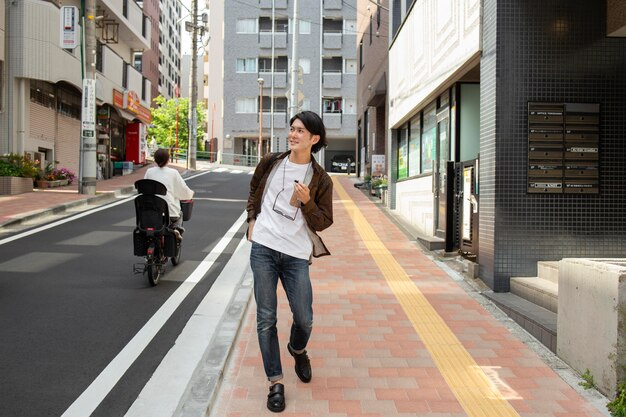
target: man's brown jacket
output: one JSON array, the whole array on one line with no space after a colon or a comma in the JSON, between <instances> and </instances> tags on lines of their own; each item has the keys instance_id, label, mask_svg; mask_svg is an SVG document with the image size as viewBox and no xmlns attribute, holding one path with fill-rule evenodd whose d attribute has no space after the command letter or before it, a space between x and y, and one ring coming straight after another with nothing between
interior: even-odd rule
<instances>
[{"instance_id":1,"label":"man's brown jacket","mask_svg":"<svg viewBox=\"0 0 626 417\"><path fill-rule=\"evenodd\" d=\"M307 204L301 205L301 210L306 221L308 234L313 244L312 257L331 255L320 237L316 233L329 227L333 222L332 194L333 186L331 178L311 155L312 172L307 175L303 182L309 187L311 198ZM264 156L257 166L250 183L250 192L247 204L247 221L256 219L261 210L263 200L265 193L266 186L276 172L281 163L291 152L279 153L274 153Z\"/></svg>"}]
</instances>

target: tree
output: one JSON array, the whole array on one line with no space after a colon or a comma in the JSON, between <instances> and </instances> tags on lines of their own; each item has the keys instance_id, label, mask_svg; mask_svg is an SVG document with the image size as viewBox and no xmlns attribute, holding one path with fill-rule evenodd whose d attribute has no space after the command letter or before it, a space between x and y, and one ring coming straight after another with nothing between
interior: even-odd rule
<instances>
[{"instance_id":1,"label":"tree","mask_svg":"<svg viewBox=\"0 0 626 417\"><path fill-rule=\"evenodd\" d=\"M176 99L166 99L161 95L154 99L159 107L151 109L152 120L152 124L148 131L148 143L154 136L159 147L166 148L172 148L176 147L176 110L177 108ZM188 145L189 130L188 126L189 102L189 98L178 98L178 148L187 149ZM196 136L197 149L202 149L206 114L203 103L199 102L197 106L197 138Z\"/></svg>"}]
</instances>

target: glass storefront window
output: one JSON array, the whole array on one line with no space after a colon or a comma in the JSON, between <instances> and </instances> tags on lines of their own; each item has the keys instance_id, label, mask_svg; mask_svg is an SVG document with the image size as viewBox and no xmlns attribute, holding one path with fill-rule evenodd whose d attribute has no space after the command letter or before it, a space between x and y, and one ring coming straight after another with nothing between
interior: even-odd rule
<instances>
[{"instance_id":1,"label":"glass storefront window","mask_svg":"<svg viewBox=\"0 0 626 417\"><path fill-rule=\"evenodd\" d=\"M409 177L418 175L420 172L420 139L421 123L420 116L419 114L410 121L409 130L408 159L408 175Z\"/></svg>"},{"instance_id":2,"label":"glass storefront window","mask_svg":"<svg viewBox=\"0 0 626 417\"><path fill-rule=\"evenodd\" d=\"M436 106L433 104L424 111L423 128L421 139L421 173L428 173L433 171L433 162L436 158L436 139L437 125Z\"/></svg>"},{"instance_id":3,"label":"glass storefront window","mask_svg":"<svg viewBox=\"0 0 626 417\"><path fill-rule=\"evenodd\" d=\"M407 126L403 126L398 132L398 179L407 178L408 174L408 163L407 159L408 149Z\"/></svg>"}]
</instances>

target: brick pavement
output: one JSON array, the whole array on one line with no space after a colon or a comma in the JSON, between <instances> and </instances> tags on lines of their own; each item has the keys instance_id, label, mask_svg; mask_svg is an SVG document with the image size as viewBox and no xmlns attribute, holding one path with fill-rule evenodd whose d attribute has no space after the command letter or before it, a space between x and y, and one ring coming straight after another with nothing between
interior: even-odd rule
<instances>
[{"instance_id":1,"label":"brick pavement","mask_svg":"<svg viewBox=\"0 0 626 417\"><path fill-rule=\"evenodd\" d=\"M109 179L97 181L96 190L96 196L91 196L79 194L77 183L62 187L47 189L34 189L32 192L14 195L0 195L0 227L11 225L22 220L48 213L53 209L58 210L64 206L82 202L95 203L101 203L114 198L116 194L132 192L135 180L143 178L145 171L152 165L147 165L139 168L129 175L115 176ZM169 164L183 173L185 168L181 165Z\"/></svg>"},{"instance_id":2,"label":"brick pavement","mask_svg":"<svg viewBox=\"0 0 626 417\"><path fill-rule=\"evenodd\" d=\"M453 417L472 416L499 417L489 406L494 398L480 398L477 404L487 404L481 409L463 407L448 375L434 358L439 348L429 350L374 260L335 190L334 226L321 233L333 256L316 259L311 270L314 292L314 330L308 349L312 361L313 379L309 384L300 383L293 370L293 360L286 351L290 322L290 312L281 287L278 324L287 403L283 416L296 417L366 417L423 416ZM360 191L345 177L336 177L377 235L417 288L451 331L476 364L469 372L480 372L488 379L493 393L512 406L512 414L527 417L589 417L602 415L525 345L431 260L415 242L411 241ZM255 304L251 301L225 373L218 399L211 412L212 417L238 417L274 415L265 408L267 387L255 330Z\"/></svg>"}]
</instances>

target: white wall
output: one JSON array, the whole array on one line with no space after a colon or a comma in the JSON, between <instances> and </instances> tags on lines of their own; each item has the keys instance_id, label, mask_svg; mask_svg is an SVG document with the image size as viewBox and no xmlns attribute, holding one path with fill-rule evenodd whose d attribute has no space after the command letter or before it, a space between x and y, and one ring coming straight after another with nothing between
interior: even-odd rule
<instances>
[{"instance_id":1,"label":"white wall","mask_svg":"<svg viewBox=\"0 0 626 417\"><path fill-rule=\"evenodd\" d=\"M433 214L434 198L432 192L432 175L420 178L398 182L396 185L396 213L403 217L409 223L414 227L418 229L421 234L428 236L433 236Z\"/></svg>"},{"instance_id":2,"label":"white wall","mask_svg":"<svg viewBox=\"0 0 626 417\"><path fill-rule=\"evenodd\" d=\"M466 63L474 58L480 52L480 0L468 0L461 2L454 0L424 0L416 2L390 49L389 58L389 124L390 128L396 128L408 118L412 113L425 105L432 95Z\"/></svg>"}]
</instances>

